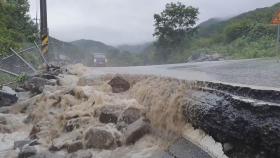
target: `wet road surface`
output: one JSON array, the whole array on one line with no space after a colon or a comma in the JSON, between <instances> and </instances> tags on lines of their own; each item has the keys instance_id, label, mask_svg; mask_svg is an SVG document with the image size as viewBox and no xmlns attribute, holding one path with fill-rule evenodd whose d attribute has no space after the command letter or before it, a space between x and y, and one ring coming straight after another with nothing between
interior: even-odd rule
<instances>
[{"instance_id":1,"label":"wet road surface","mask_svg":"<svg viewBox=\"0 0 280 158\"><path fill-rule=\"evenodd\" d=\"M136 74L155 75L164 76L181 79L193 80L208 81L229 83L234 84L238 84L262 87L273 88L280 88L280 63L275 60L271 59L252 59L248 60L237 60L219 61L211 62L189 63L178 64L164 65L148 66L128 67L110 67L92 68L92 72L95 74L117 73L126 74Z\"/></svg>"}]
</instances>

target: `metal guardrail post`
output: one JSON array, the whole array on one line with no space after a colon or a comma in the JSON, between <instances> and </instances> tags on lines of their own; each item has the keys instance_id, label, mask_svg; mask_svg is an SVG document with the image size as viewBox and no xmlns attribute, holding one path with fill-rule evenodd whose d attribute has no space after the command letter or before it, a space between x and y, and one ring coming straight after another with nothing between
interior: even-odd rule
<instances>
[{"instance_id":1,"label":"metal guardrail post","mask_svg":"<svg viewBox=\"0 0 280 158\"><path fill-rule=\"evenodd\" d=\"M36 42L35 40L34 43L35 45L39 51L39 53L44 62L44 63L48 65L48 63L42 52L40 48Z\"/></svg>"},{"instance_id":2,"label":"metal guardrail post","mask_svg":"<svg viewBox=\"0 0 280 158\"><path fill-rule=\"evenodd\" d=\"M19 55L16 51L11 48L9 49L19 58L30 68L36 73L37 73L37 70L29 63Z\"/></svg>"}]
</instances>

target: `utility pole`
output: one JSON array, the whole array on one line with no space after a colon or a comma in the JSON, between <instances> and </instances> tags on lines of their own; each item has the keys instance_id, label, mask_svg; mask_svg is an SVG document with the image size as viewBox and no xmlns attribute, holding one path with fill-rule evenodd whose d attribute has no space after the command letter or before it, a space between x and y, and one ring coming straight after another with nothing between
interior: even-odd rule
<instances>
[{"instance_id":1,"label":"utility pole","mask_svg":"<svg viewBox=\"0 0 280 158\"><path fill-rule=\"evenodd\" d=\"M49 40L49 36L47 20L47 7L46 0L40 0L40 22L41 20L40 27L40 33L42 45L41 50L43 54L43 55L47 55L48 51Z\"/></svg>"}]
</instances>

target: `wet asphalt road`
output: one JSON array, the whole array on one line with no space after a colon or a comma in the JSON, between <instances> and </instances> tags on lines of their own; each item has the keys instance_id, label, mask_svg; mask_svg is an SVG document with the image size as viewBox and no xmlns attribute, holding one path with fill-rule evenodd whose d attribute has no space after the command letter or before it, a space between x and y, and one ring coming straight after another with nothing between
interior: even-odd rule
<instances>
[{"instance_id":1,"label":"wet asphalt road","mask_svg":"<svg viewBox=\"0 0 280 158\"><path fill-rule=\"evenodd\" d=\"M211 62L189 63L178 64L164 65L148 66L128 67L114 67L92 68L92 73L97 74L115 73L128 74L136 74L155 75L164 76L181 79L206 81L221 82L235 84L239 84L247 86L252 86L265 87L270 89L273 88L280 88L280 63L273 59L252 59L250 60L237 60L219 61Z\"/></svg>"}]
</instances>

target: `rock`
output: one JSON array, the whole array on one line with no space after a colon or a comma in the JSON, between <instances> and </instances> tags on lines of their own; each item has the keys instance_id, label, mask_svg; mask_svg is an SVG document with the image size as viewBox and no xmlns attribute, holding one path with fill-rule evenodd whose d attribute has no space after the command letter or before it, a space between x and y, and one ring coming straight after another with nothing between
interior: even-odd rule
<instances>
[{"instance_id":1,"label":"rock","mask_svg":"<svg viewBox=\"0 0 280 158\"><path fill-rule=\"evenodd\" d=\"M23 86L24 89L32 92L33 93L38 94L42 92L43 92L44 86L47 85L52 85L54 86L55 84L51 82L46 79L38 77L32 77L32 78L26 81Z\"/></svg>"},{"instance_id":2,"label":"rock","mask_svg":"<svg viewBox=\"0 0 280 158\"><path fill-rule=\"evenodd\" d=\"M11 133L12 132L12 128L11 130L8 126L4 125L1 125L0 123L0 133Z\"/></svg>"},{"instance_id":3,"label":"rock","mask_svg":"<svg viewBox=\"0 0 280 158\"><path fill-rule=\"evenodd\" d=\"M2 92L3 91L12 95L16 95L16 92L11 88L7 86L3 86L2 88Z\"/></svg>"},{"instance_id":4,"label":"rock","mask_svg":"<svg viewBox=\"0 0 280 158\"><path fill-rule=\"evenodd\" d=\"M63 72L63 71L60 66L52 65L48 65L47 68L47 72L50 76L51 75L57 76Z\"/></svg>"},{"instance_id":5,"label":"rock","mask_svg":"<svg viewBox=\"0 0 280 158\"><path fill-rule=\"evenodd\" d=\"M29 140L21 140L19 141L15 141L14 144L14 149L21 149L26 145L30 144L32 142Z\"/></svg>"},{"instance_id":6,"label":"rock","mask_svg":"<svg viewBox=\"0 0 280 158\"><path fill-rule=\"evenodd\" d=\"M129 90L130 86L130 83L121 77L119 76L114 77L108 84L112 87L112 92L115 93L119 93L124 92L128 90Z\"/></svg>"},{"instance_id":7,"label":"rock","mask_svg":"<svg viewBox=\"0 0 280 158\"><path fill-rule=\"evenodd\" d=\"M22 121L26 124L28 124L32 122L34 118L34 115L30 114Z\"/></svg>"},{"instance_id":8,"label":"rock","mask_svg":"<svg viewBox=\"0 0 280 158\"><path fill-rule=\"evenodd\" d=\"M37 136L37 132L38 134L41 130L39 125L33 125L33 126L29 135L29 138L32 139L37 139L38 137Z\"/></svg>"},{"instance_id":9,"label":"rock","mask_svg":"<svg viewBox=\"0 0 280 158\"><path fill-rule=\"evenodd\" d=\"M150 126L148 122L142 118L139 119L135 122L129 125L124 132L125 142L127 145L132 144L133 144L141 138L146 134L150 132Z\"/></svg>"},{"instance_id":10,"label":"rock","mask_svg":"<svg viewBox=\"0 0 280 158\"><path fill-rule=\"evenodd\" d=\"M18 155L18 158L30 158L32 156L36 155L37 151L35 147L31 146L24 146Z\"/></svg>"},{"instance_id":11,"label":"rock","mask_svg":"<svg viewBox=\"0 0 280 158\"><path fill-rule=\"evenodd\" d=\"M210 156L207 152L203 150L198 146L189 141L184 138L180 138L174 142L167 150L168 154L175 158L210 158L213 156Z\"/></svg>"},{"instance_id":12,"label":"rock","mask_svg":"<svg viewBox=\"0 0 280 158\"><path fill-rule=\"evenodd\" d=\"M6 117L2 116L0 116L0 124L5 125L7 125L7 121Z\"/></svg>"},{"instance_id":13,"label":"rock","mask_svg":"<svg viewBox=\"0 0 280 158\"><path fill-rule=\"evenodd\" d=\"M52 153L45 151L46 152L41 152L36 154L36 155L31 156L28 158L65 158L65 156Z\"/></svg>"},{"instance_id":14,"label":"rock","mask_svg":"<svg viewBox=\"0 0 280 158\"><path fill-rule=\"evenodd\" d=\"M9 112L11 111L10 107L0 107L0 113L5 114L11 113Z\"/></svg>"},{"instance_id":15,"label":"rock","mask_svg":"<svg viewBox=\"0 0 280 158\"><path fill-rule=\"evenodd\" d=\"M90 127L86 132L84 138L84 144L86 148L90 148L105 149L109 149L113 147L114 145L114 137L112 133L106 129L101 127Z\"/></svg>"},{"instance_id":16,"label":"rock","mask_svg":"<svg viewBox=\"0 0 280 158\"><path fill-rule=\"evenodd\" d=\"M66 157L68 158L92 158L93 155L92 154L90 151L78 151L74 153L69 155L69 156Z\"/></svg>"},{"instance_id":17,"label":"rock","mask_svg":"<svg viewBox=\"0 0 280 158\"><path fill-rule=\"evenodd\" d=\"M234 146L232 150L226 154L231 158L230 154L234 155L238 154L242 157L255 157L256 155L260 155L260 148L264 153L264 155L274 155L270 157L280 157L280 153L277 152L279 143L280 145L280 112L279 101L280 91L259 89L255 89L248 87L242 87L234 85L228 85L220 83L202 82L198 82L201 87L192 90L185 96L186 102L183 109L183 113L186 121L191 123L193 127L201 129L214 138L216 142L225 143L229 143Z\"/></svg>"},{"instance_id":18,"label":"rock","mask_svg":"<svg viewBox=\"0 0 280 158\"><path fill-rule=\"evenodd\" d=\"M45 78L44 79L50 80L54 79L52 80L58 80L58 77L57 76L46 73L42 74L41 74L35 77Z\"/></svg>"},{"instance_id":19,"label":"rock","mask_svg":"<svg viewBox=\"0 0 280 158\"><path fill-rule=\"evenodd\" d=\"M66 132L70 132L74 130L75 129L81 128L80 127L80 118L74 118L69 120L68 120L65 125L64 129Z\"/></svg>"},{"instance_id":20,"label":"rock","mask_svg":"<svg viewBox=\"0 0 280 158\"><path fill-rule=\"evenodd\" d=\"M83 149L83 144L81 140L77 140L79 141L75 141L70 143L66 145L65 145L68 152L68 153L72 153L77 151L81 149Z\"/></svg>"},{"instance_id":21,"label":"rock","mask_svg":"<svg viewBox=\"0 0 280 158\"><path fill-rule=\"evenodd\" d=\"M17 102L18 101L18 97L14 94L12 94L2 91L0 91L0 107L9 106Z\"/></svg>"},{"instance_id":22,"label":"rock","mask_svg":"<svg viewBox=\"0 0 280 158\"><path fill-rule=\"evenodd\" d=\"M226 153L230 151L234 148L232 144L228 143L224 143L223 146L223 151Z\"/></svg>"},{"instance_id":23,"label":"rock","mask_svg":"<svg viewBox=\"0 0 280 158\"><path fill-rule=\"evenodd\" d=\"M15 90L17 92L25 92L25 90L24 89L20 87L16 87Z\"/></svg>"},{"instance_id":24,"label":"rock","mask_svg":"<svg viewBox=\"0 0 280 158\"><path fill-rule=\"evenodd\" d=\"M130 124L138 120L141 116L141 110L137 108L133 107L130 107L126 109L122 114L120 120L125 122L126 124Z\"/></svg>"},{"instance_id":25,"label":"rock","mask_svg":"<svg viewBox=\"0 0 280 158\"><path fill-rule=\"evenodd\" d=\"M121 111L122 109L118 107L114 106L104 106L106 107L102 107L100 110L99 122L100 121L102 123L114 123L116 124L121 113Z\"/></svg>"},{"instance_id":26,"label":"rock","mask_svg":"<svg viewBox=\"0 0 280 158\"><path fill-rule=\"evenodd\" d=\"M82 142L82 136L80 132L81 131L76 130L68 133L65 133L59 137L54 139L52 142L52 144L49 148L49 151L59 151L63 149L66 149L73 152L74 151L79 148L81 149L83 148L83 144L78 142ZM77 147L77 143L78 144L82 145L79 147Z\"/></svg>"}]
</instances>

